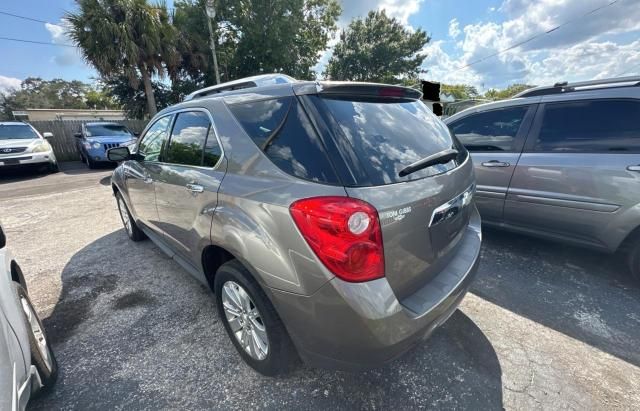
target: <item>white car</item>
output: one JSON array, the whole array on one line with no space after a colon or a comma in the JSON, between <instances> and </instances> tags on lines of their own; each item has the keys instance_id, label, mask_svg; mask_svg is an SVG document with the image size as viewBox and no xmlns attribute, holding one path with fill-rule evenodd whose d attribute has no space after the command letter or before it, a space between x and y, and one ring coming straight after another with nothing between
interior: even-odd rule
<instances>
[{"instance_id":1,"label":"white car","mask_svg":"<svg viewBox=\"0 0 640 411\"><path fill-rule=\"evenodd\" d=\"M47 140L53 137L53 134L46 132L42 135L34 128L28 124L20 122L0 122L0 170L8 168L19 168L30 166L45 168L50 172L54 172L58 171L58 164L52 146Z\"/></svg>"},{"instance_id":2,"label":"white car","mask_svg":"<svg viewBox=\"0 0 640 411\"><path fill-rule=\"evenodd\" d=\"M30 301L22 272L19 266L6 246L6 238L0 224L0 410L24 410L30 398L35 394L51 388L57 377L58 369L56 360L47 339L42 325L33 306Z\"/></svg>"}]
</instances>

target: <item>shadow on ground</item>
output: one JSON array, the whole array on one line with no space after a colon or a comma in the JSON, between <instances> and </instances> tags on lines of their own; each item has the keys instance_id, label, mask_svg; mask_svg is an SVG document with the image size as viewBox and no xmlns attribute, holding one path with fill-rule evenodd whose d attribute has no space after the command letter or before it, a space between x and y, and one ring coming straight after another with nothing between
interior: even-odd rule
<instances>
[{"instance_id":1,"label":"shadow on ground","mask_svg":"<svg viewBox=\"0 0 640 411\"><path fill-rule=\"evenodd\" d=\"M618 257L505 232L485 229L480 271L471 291L475 294L520 315L572 337L640 367L640 351L637 346L640 339L640 285L634 281Z\"/></svg>"},{"instance_id":2,"label":"shadow on ground","mask_svg":"<svg viewBox=\"0 0 640 411\"><path fill-rule=\"evenodd\" d=\"M207 408L253 409L259 407L282 409L371 409L375 408L502 409L501 367L492 345L472 320L458 310L431 338L400 359L382 368L363 373L349 373L300 368L287 377L267 378L255 373L241 362L218 319L211 292L191 278L149 242L131 243L120 229L97 240L74 255L62 271L62 292L54 311L44 322L61 367L60 380L51 394L30 404L32 409Z\"/></svg>"},{"instance_id":3,"label":"shadow on ground","mask_svg":"<svg viewBox=\"0 0 640 411\"><path fill-rule=\"evenodd\" d=\"M52 175L45 167L28 165L23 167L18 168L4 169L0 168L0 184L21 181L27 181L41 179L46 177ZM59 163L59 173L54 173L54 174L73 175L90 174L106 170L114 169L116 165L110 163L98 164L95 169L89 169L84 163L77 161L72 162L67 162Z\"/></svg>"}]
</instances>

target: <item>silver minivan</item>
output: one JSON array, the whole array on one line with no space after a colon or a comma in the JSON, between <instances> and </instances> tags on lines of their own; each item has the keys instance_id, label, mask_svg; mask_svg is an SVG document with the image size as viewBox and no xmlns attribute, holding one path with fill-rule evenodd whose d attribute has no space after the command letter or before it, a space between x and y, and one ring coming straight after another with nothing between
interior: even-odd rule
<instances>
[{"instance_id":1,"label":"silver minivan","mask_svg":"<svg viewBox=\"0 0 640 411\"><path fill-rule=\"evenodd\" d=\"M513 99L476 106L448 118L444 121L471 153L478 181L476 202L484 223L518 232L587 247L606 252L619 252L625 259L635 277L640 278L640 76L569 84L562 83L549 87L539 87L522 92Z\"/></svg>"},{"instance_id":2,"label":"silver minivan","mask_svg":"<svg viewBox=\"0 0 640 411\"><path fill-rule=\"evenodd\" d=\"M271 375L287 370L298 356L311 365L344 369L371 368L397 357L427 337L454 312L467 291L476 272L481 244L480 217L473 203L475 179L470 157L444 124L420 102L420 93L407 88L376 84L297 81L283 75L267 75L228 83L196 92L184 102L159 112L150 122L132 153L126 146L109 150L109 159L122 162L112 176L113 188L126 232L133 241L149 237L185 269L213 289L222 323L242 358L260 373Z\"/></svg>"}]
</instances>

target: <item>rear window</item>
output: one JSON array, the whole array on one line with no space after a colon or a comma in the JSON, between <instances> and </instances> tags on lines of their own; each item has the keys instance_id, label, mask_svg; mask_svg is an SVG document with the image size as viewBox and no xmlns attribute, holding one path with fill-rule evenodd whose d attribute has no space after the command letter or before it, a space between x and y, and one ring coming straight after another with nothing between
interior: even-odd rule
<instances>
[{"instance_id":1,"label":"rear window","mask_svg":"<svg viewBox=\"0 0 640 411\"><path fill-rule=\"evenodd\" d=\"M456 167L467 157L467 151L451 135L449 130L421 101L407 100L376 99L360 100L321 97L314 99L319 106L324 106L336 123L334 127L335 138L344 160L356 178L356 184L360 186L376 186L414 180L446 172ZM404 177L399 177L399 172L410 164L429 156L451 148L456 148L460 153L457 159L417 171Z\"/></svg>"},{"instance_id":2,"label":"rear window","mask_svg":"<svg viewBox=\"0 0 640 411\"><path fill-rule=\"evenodd\" d=\"M254 142L269 158L276 165L285 172L293 176L303 179L332 184L339 184L331 164L320 141L307 116L295 97L284 97L282 98L230 105L230 110Z\"/></svg>"}]
</instances>

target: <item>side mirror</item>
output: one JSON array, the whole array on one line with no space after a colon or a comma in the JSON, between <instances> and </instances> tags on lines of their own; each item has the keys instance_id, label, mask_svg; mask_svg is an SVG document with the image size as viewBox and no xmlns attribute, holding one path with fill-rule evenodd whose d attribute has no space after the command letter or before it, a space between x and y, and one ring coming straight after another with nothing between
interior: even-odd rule
<instances>
[{"instance_id":1,"label":"side mirror","mask_svg":"<svg viewBox=\"0 0 640 411\"><path fill-rule=\"evenodd\" d=\"M48 139L52 138L54 137L53 133L49 132L44 132L43 134L43 138Z\"/></svg>"},{"instance_id":2,"label":"side mirror","mask_svg":"<svg viewBox=\"0 0 640 411\"><path fill-rule=\"evenodd\" d=\"M78 138L82 138L82 133L78 132L77 132L75 134L74 132L74 137Z\"/></svg>"},{"instance_id":3,"label":"side mirror","mask_svg":"<svg viewBox=\"0 0 640 411\"><path fill-rule=\"evenodd\" d=\"M133 134L135 137L139 137L140 136L140 132L133 132Z\"/></svg>"},{"instance_id":4,"label":"side mirror","mask_svg":"<svg viewBox=\"0 0 640 411\"><path fill-rule=\"evenodd\" d=\"M107 150L107 158L111 161L118 162L125 161L131 159L131 155L129 150L127 146L120 146L122 147L117 147Z\"/></svg>"}]
</instances>

